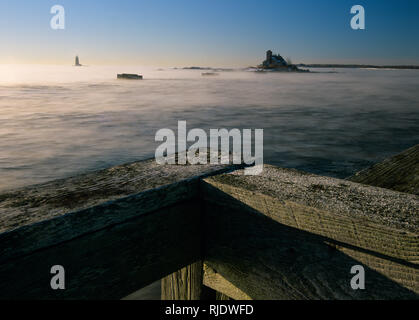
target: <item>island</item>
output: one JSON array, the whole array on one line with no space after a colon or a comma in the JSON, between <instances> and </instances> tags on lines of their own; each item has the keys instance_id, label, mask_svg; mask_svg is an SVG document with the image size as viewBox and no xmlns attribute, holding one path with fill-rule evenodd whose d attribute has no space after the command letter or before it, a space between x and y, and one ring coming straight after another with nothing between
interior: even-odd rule
<instances>
[{"instance_id":1,"label":"island","mask_svg":"<svg viewBox=\"0 0 419 320\"><path fill-rule=\"evenodd\" d=\"M143 76L142 75L134 74L130 74L122 73L124 74L119 74L117 75L117 79L121 79L134 80L142 80L143 78Z\"/></svg>"},{"instance_id":2,"label":"island","mask_svg":"<svg viewBox=\"0 0 419 320\"><path fill-rule=\"evenodd\" d=\"M369 69L391 69L410 70L408 69L414 70L418 70L419 66L417 65L382 65L360 64L305 64L301 63L297 65L300 67L319 68L348 68Z\"/></svg>"},{"instance_id":3,"label":"island","mask_svg":"<svg viewBox=\"0 0 419 320\"><path fill-rule=\"evenodd\" d=\"M261 70L266 71L266 70L284 72L309 72L309 70L301 69L300 69L295 65L288 62L279 54L275 54L270 50L269 49L266 53L266 58L262 63L262 64L258 66L258 71L260 72Z\"/></svg>"}]
</instances>

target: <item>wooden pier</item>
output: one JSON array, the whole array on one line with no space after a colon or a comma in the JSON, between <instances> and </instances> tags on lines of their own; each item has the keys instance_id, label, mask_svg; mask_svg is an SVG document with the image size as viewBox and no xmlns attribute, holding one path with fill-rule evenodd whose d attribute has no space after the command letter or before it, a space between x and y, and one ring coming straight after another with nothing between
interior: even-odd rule
<instances>
[{"instance_id":1,"label":"wooden pier","mask_svg":"<svg viewBox=\"0 0 419 320\"><path fill-rule=\"evenodd\" d=\"M0 299L121 299L162 278L162 299L184 300L215 299L417 299L419 295L419 200L417 188L419 150L418 145L403 156L388 161L386 167L393 165L393 170L385 170L380 165L347 180L335 179L267 165L260 176L245 176L242 169L234 166L192 165L157 165L154 160L137 162L75 177L20 189L0 194ZM51 290L51 268L54 264L65 267L65 290ZM350 286L353 265L362 265L365 269L365 290L355 290ZM384 187L391 187L390 179L391 171L396 172L399 180L392 190L381 188L376 177L383 171L386 178ZM398 173L403 166L413 173L407 177Z\"/></svg>"}]
</instances>

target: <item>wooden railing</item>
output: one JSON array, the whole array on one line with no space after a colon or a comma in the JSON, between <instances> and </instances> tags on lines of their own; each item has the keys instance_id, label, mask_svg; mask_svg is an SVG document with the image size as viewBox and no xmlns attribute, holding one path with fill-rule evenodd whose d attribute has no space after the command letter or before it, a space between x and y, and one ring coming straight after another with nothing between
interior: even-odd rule
<instances>
[{"instance_id":1,"label":"wooden railing","mask_svg":"<svg viewBox=\"0 0 419 320\"><path fill-rule=\"evenodd\" d=\"M261 176L245 176L241 169L232 166L190 165L158 165L152 160L148 160L0 194L0 299L120 299L162 278L162 299L212 299L226 297L236 299L417 299L419 292L419 241L418 222L419 200L417 195L265 165ZM52 290L50 268L61 264L65 269L66 290ZM365 290L355 290L350 286L353 265L362 265L365 269ZM410 149L406 170L417 170L419 162L411 157L419 148ZM400 164L403 157L395 159Z\"/></svg>"}]
</instances>

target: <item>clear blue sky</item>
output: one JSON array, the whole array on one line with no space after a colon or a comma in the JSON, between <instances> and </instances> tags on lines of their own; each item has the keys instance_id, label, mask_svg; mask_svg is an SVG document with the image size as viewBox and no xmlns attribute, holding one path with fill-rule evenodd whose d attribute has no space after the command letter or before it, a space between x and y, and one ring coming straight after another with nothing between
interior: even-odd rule
<instances>
[{"instance_id":1,"label":"clear blue sky","mask_svg":"<svg viewBox=\"0 0 419 320\"><path fill-rule=\"evenodd\" d=\"M338 63L419 64L419 0L350 0L263 0L117 0L0 0L0 63L53 63L68 64L73 62L74 55L79 54L85 64L133 64L182 66L186 65L215 66L242 66L255 65L262 60L267 49L271 49L296 62ZM366 12L366 31L355 31L350 28L350 8L357 4L364 5ZM66 30L52 30L50 26L50 8L57 3L65 7L66 13Z\"/></svg>"}]
</instances>

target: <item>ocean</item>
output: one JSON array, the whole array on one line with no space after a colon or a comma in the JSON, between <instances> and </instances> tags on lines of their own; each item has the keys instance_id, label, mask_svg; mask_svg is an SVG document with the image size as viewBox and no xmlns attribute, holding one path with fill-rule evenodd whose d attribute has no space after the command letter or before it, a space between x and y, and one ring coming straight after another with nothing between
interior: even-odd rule
<instances>
[{"instance_id":1,"label":"ocean","mask_svg":"<svg viewBox=\"0 0 419 320\"><path fill-rule=\"evenodd\" d=\"M419 70L313 69L311 73L257 73L240 70L225 72L213 77L201 77L202 70L189 70L169 68L130 66L111 67L95 66L80 67L31 65L0 65L0 190L3 191L152 157L159 143L154 140L157 130L164 128L176 130L178 121L186 119L188 129L201 128L205 130L223 128L264 129L264 162L334 177L344 178L387 157L419 143ZM142 73L144 81L116 80L116 74L125 73Z\"/></svg>"}]
</instances>

